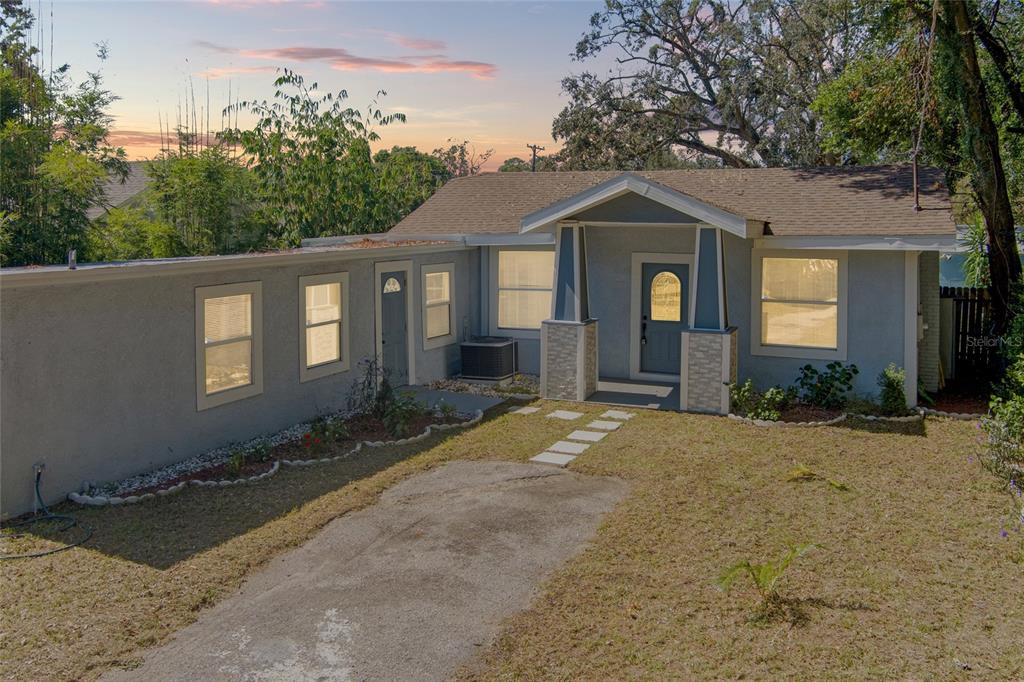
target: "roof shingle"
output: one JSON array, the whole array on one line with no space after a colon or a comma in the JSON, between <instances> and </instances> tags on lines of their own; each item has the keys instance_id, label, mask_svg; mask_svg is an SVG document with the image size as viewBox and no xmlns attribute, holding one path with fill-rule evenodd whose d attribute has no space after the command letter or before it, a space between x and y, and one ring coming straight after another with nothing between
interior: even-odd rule
<instances>
[{"instance_id":1,"label":"roof shingle","mask_svg":"<svg viewBox=\"0 0 1024 682\"><path fill-rule=\"evenodd\" d=\"M637 175L749 220L766 222L769 234L780 236L834 236L951 235L956 233L948 194L939 169L920 168L920 212L913 209L912 172L910 166L881 166L875 167L777 168L641 171ZM391 235L414 236L462 234L499 234L519 232L521 218L623 173L615 171L567 172L509 173L488 173L452 180L391 230Z\"/></svg>"}]
</instances>

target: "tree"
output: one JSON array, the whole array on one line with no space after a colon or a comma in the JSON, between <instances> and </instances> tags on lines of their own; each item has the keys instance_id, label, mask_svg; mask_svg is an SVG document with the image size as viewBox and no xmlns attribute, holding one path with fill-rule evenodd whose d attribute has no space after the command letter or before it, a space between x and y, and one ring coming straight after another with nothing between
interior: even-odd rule
<instances>
[{"instance_id":1,"label":"tree","mask_svg":"<svg viewBox=\"0 0 1024 682\"><path fill-rule=\"evenodd\" d=\"M440 161L450 177L461 177L475 175L481 171L482 167L493 154L494 150L490 149L478 154L468 141L456 142L450 137L447 141L448 146L434 149L431 154Z\"/></svg>"},{"instance_id":2,"label":"tree","mask_svg":"<svg viewBox=\"0 0 1024 682\"><path fill-rule=\"evenodd\" d=\"M531 172L532 168L531 161L523 159L519 157L510 157L504 161L498 169L499 172ZM538 155L536 159L536 168L537 172L558 170L558 162L554 156L550 156Z\"/></svg>"},{"instance_id":3,"label":"tree","mask_svg":"<svg viewBox=\"0 0 1024 682\"><path fill-rule=\"evenodd\" d=\"M4 0L0 5L0 48L3 57L0 66L0 174L3 178L0 200L2 231L0 263L7 266L63 262L69 249L85 250L88 227L87 208L102 201L108 176L124 178L128 172L124 150L109 144L108 136L111 119L106 110L116 97L103 87L99 73L89 73L86 81L76 86L69 81L67 64L43 73L38 63L39 51L27 42L35 21L28 7L20 0ZM106 57L106 49L101 44L97 53L101 63Z\"/></svg>"},{"instance_id":4,"label":"tree","mask_svg":"<svg viewBox=\"0 0 1024 682\"><path fill-rule=\"evenodd\" d=\"M683 150L684 158L707 157L729 166L821 164L832 160L820 152L820 124L810 107L819 86L842 72L864 37L859 4L854 0L694 0L686 3L655 0L607 0L605 9L593 15L590 29L577 44L574 57L580 61L601 55L614 55L619 69L602 76L589 72L563 79L563 89L571 101L553 122L553 137L564 142L563 155L568 167L645 168L679 159L676 150Z\"/></svg>"},{"instance_id":5,"label":"tree","mask_svg":"<svg viewBox=\"0 0 1024 682\"><path fill-rule=\"evenodd\" d=\"M373 157L373 164L376 181L376 200L380 205L378 211L382 225L386 229L396 224L429 198L451 175L440 159L434 155L421 152L413 147L395 147L388 150L379 150Z\"/></svg>"},{"instance_id":6,"label":"tree","mask_svg":"<svg viewBox=\"0 0 1024 682\"><path fill-rule=\"evenodd\" d=\"M1024 71L1015 60L1024 42L1017 28L1024 26L1024 7L1006 7L994 2L983 8L972 2L937 0L908 0L887 5L871 18L871 37L859 59L852 62L838 79L822 87L812 107L824 120L826 148L854 164L881 161L907 161L917 154L920 161L946 168L948 185L955 190L965 185L972 200L960 212L962 219L974 224L974 210L983 218L987 239L973 241L987 250L997 333L1005 328L1010 312L1010 293L1021 272L1013 225L1013 206L1024 207L1024 140L1012 130L1024 123L1016 94Z\"/></svg>"},{"instance_id":7,"label":"tree","mask_svg":"<svg viewBox=\"0 0 1024 682\"><path fill-rule=\"evenodd\" d=\"M185 254L192 255L224 254L257 249L267 245L267 220L261 211L262 207L251 172L229 154L224 146L198 147L182 144L178 151L166 150L156 159L146 165L151 180L145 199L152 215L159 221L172 227Z\"/></svg>"},{"instance_id":8,"label":"tree","mask_svg":"<svg viewBox=\"0 0 1024 682\"><path fill-rule=\"evenodd\" d=\"M279 244L296 245L302 238L373 232L388 228L395 209L387 202L377 201L377 180L374 175L370 144L380 138L373 127L406 120L402 113L384 114L373 101L364 116L360 111L346 106L347 92L320 94L316 82L308 85L300 75L286 69L274 82L276 90L273 100L239 102L228 107L226 114L242 111L255 115L257 120L253 128L228 130L221 135L225 142L239 145L254 172L260 199L275 222L270 228L271 237Z\"/></svg>"},{"instance_id":9,"label":"tree","mask_svg":"<svg viewBox=\"0 0 1024 682\"><path fill-rule=\"evenodd\" d=\"M190 255L174 226L166 222L151 218L142 208L112 208L103 216L95 221L89 233L88 244L88 256L91 261L113 261L156 258L166 258Z\"/></svg>"}]
</instances>

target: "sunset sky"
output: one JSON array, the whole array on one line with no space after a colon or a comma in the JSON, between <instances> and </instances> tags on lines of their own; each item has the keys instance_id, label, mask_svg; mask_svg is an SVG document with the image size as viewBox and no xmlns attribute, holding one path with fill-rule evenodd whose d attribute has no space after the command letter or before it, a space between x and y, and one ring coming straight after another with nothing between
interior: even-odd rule
<instances>
[{"instance_id":1,"label":"sunset sky","mask_svg":"<svg viewBox=\"0 0 1024 682\"><path fill-rule=\"evenodd\" d=\"M380 88L388 92L382 108L407 114L409 122L380 130L382 146L411 145L430 151L450 137L470 140L478 150L495 149L491 171L507 156L527 156L526 143L545 144L552 151L551 121L566 102L559 92L562 77L585 68L569 56L599 3L578 1L534 2L353 2L258 0L209 0L205 2L125 2L43 2L43 27L48 35L52 6L54 62L70 64L76 79L98 66L95 43L106 42L110 56L102 66L106 86L122 98L112 106L116 142L126 148L131 158L146 158L158 150L158 115L174 121L179 104L187 96L190 75L198 103L204 107L208 82L215 129L231 88L232 98L270 98L276 67L289 67L331 91L347 89L352 105L363 109Z\"/></svg>"}]
</instances>

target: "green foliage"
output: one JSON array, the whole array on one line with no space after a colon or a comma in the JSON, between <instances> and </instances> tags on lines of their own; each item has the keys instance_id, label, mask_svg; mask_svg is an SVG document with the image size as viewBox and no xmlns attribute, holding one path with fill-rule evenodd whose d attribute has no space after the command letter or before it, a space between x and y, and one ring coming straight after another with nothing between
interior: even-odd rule
<instances>
[{"instance_id":1,"label":"green foliage","mask_svg":"<svg viewBox=\"0 0 1024 682\"><path fill-rule=\"evenodd\" d=\"M988 239L984 221L979 212L974 214L967 224L968 229L960 239L961 244L966 248L963 270L965 275L965 284L970 287L988 287L990 283L990 277L988 259Z\"/></svg>"},{"instance_id":2,"label":"green foliage","mask_svg":"<svg viewBox=\"0 0 1024 682\"><path fill-rule=\"evenodd\" d=\"M821 371L808 364L800 368L800 375L796 381L799 397L806 404L827 409L838 409L844 406L847 394L852 390L852 380L860 372L854 363L844 366L842 362L834 361L827 364L825 370Z\"/></svg>"},{"instance_id":3,"label":"green foliage","mask_svg":"<svg viewBox=\"0 0 1024 682\"><path fill-rule=\"evenodd\" d=\"M793 561L818 546L810 543L790 547L778 560L757 564L745 559L731 566L719 577L717 584L721 590L728 591L737 579L745 575L749 577L754 585L761 599L761 615L766 616L778 609L781 601L778 591L780 581Z\"/></svg>"},{"instance_id":4,"label":"green foliage","mask_svg":"<svg viewBox=\"0 0 1024 682\"><path fill-rule=\"evenodd\" d=\"M246 251L263 247L266 237L259 209L254 180L249 171L222 146L202 148L183 147L180 151L167 151L145 166L151 182L145 198L150 210L160 221L173 226L184 253L188 255L211 255Z\"/></svg>"},{"instance_id":5,"label":"green foliage","mask_svg":"<svg viewBox=\"0 0 1024 682\"><path fill-rule=\"evenodd\" d=\"M453 420L457 415L457 410L453 404L445 402L442 402L438 408L438 412L441 417L446 420Z\"/></svg>"},{"instance_id":6,"label":"green foliage","mask_svg":"<svg viewBox=\"0 0 1024 682\"><path fill-rule=\"evenodd\" d=\"M95 221L88 235L87 256L90 261L112 261L157 258L166 258L189 255L176 229L171 224L149 217L142 209L126 208L114 208Z\"/></svg>"},{"instance_id":7,"label":"green foliage","mask_svg":"<svg viewBox=\"0 0 1024 682\"><path fill-rule=\"evenodd\" d=\"M529 158L525 160L519 157L510 157L504 161L498 169L498 172L532 172L532 162ZM556 158L552 156L548 156L538 155L536 161L536 170L537 172L558 170L558 162Z\"/></svg>"},{"instance_id":8,"label":"green foliage","mask_svg":"<svg viewBox=\"0 0 1024 682\"><path fill-rule=\"evenodd\" d=\"M416 400L413 392L402 392L397 394L392 394L393 398L388 402L385 408L382 421L390 435L395 438L403 438L409 435L409 431L415 421L426 415L426 408L424 404Z\"/></svg>"},{"instance_id":9,"label":"green foliage","mask_svg":"<svg viewBox=\"0 0 1024 682\"><path fill-rule=\"evenodd\" d=\"M221 135L225 142L239 145L254 171L259 197L276 222L271 227L272 237L281 244L297 245L301 239L342 234L377 232L390 227L395 208L388 202L379 200L381 185L374 169L369 145L380 138L374 127L405 121L403 113L384 114L373 101L365 114L346 105L347 91L321 94L316 83L307 84L300 75L286 69L274 82L274 100L244 101L231 105L225 112L229 114L243 113L255 117L255 126L249 130L231 129ZM392 173L389 178L402 177Z\"/></svg>"},{"instance_id":10,"label":"green foliage","mask_svg":"<svg viewBox=\"0 0 1024 682\"><path fill-rule=\"evenodd\" d=\"M43 73L39 70L38 50L30 44L34 21L28 4L15 0L0 3L0 167L2 174L0 250L0 265L9 266L63 262L69 249L85 250L89 225L87 209L103 200L105 179L110 175L124 177L127 171L124 149L110 145L107 140L111 121L107 110L116 97L104 88L99 73L90 73L78 86L69 81L67 65ZM101 62L106 58L106 49L101 45L97 56Z\"/></svg>"},{"instance_id":11,"label":"green foliage","mask_svg":"<svg viewBox=\"0 0 1024 682\"><path fill-rule=\"evenodd\" d=\"M493 154L493 148L478 154L468 141L457 142L450 137L447 141L447 146L434 149L431 155L440 162L449 177L464 177L478 174L482 167Z\"/></svg>"},{"instance_id":12,"label":"green foliage","mask_svg":"<svg viewBox=\"0 0 1024 682\"><path fill-rule=\"evenodd\" d=\"M755 389L751 380L747 380L741 384L729 384L732 412L752 419L770 421L777 421L781 416L781 412L789 406L795 397L792 390L788 390L778 386L772 387L762 393Z\"/></svg>"},{"instance_id":13,"label":"green foliage","mask_svg":"<svg viewBox=\"0 0 1024 682\"><path fill-rule=\"evenodd\" d=\"M888 415L901 415L907 413L907 403L904 386L905 378L905 370L891 362L878 376L877 383L880 389L880 401L883 412Z\"/></svg>"},{"instance_id":14,"label":"green foliage","mask_svg":"<svg viewBox=\"0 0 1024 682\"><path fill-rule=\"evenodd\" d=\"M238 477L248 460L248 452L242 448L236 448L231 451L226 467L227 472L232 476Z\"/></svg>"}]
</instances>

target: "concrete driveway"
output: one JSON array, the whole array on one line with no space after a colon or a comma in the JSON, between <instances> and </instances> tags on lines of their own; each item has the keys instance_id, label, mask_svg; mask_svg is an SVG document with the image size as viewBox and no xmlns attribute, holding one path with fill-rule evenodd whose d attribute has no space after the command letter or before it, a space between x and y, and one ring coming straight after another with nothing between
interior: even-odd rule
<instances>
[{"instance_id":1,"label":"concrete driveway","mask_svg":"<svg viewBox=\"0 0 1024 682\"><path fill-rule=\"evenodd\" d=\"M626 483L613 479L589 477L541 465L459 461L416 476L387 491L376 505L333 521L305 545L277 559L247 582L239 593L218 604L166 645L148 652L140 669L110 673L103 680L430 680L446 678L494 637L503 618L528 606L538 582L579 550L595 531L602 515L626 494Z\"/></svg>"}]
</instances>

